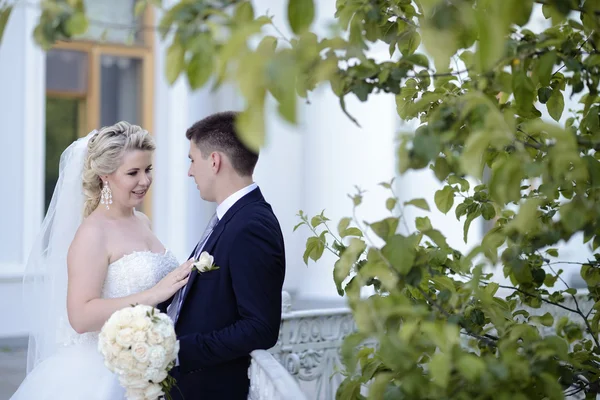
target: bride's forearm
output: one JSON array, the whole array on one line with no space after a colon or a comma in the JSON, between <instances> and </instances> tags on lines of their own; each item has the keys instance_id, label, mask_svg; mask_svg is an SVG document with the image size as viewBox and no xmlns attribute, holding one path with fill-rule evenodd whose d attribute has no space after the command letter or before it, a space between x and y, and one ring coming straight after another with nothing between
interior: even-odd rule
<instances>
[{"instance_id":1,"label":"bride's forearm","mask_svg":"<svg viewBox=\"0 0 600 400\"><path fill-rule=\"evenodd\" d=\"M130 296L115 298L97 298L88 301L76 309L69 310L69 321L74 330L78 333L95 332L100 330L104 324L114 312L129 306L139 304L154 306L158 305L158 301L152 290L147 290Z\"/></svg>"}]
</instances>

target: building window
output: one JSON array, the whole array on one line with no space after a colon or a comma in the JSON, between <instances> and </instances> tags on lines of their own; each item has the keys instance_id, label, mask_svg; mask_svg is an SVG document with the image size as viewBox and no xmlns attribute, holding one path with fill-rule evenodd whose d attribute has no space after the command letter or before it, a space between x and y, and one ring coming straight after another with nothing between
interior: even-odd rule
<instances>
[{"instance_id":1,"label":"building window","mask_svg":"<svg viewBox=\"0 0 600 400\"><path fill-rule=\"evenodd\" d=\"M154 58L153 47L153 30L142 30L143 25L152 26L152 13L149 9L141 19L135 18L133 12L135 0L107 0L102 2L86 0L87 12L91 16L90 27L86 34L71 42L60 42L47 52L46 65L46 145L45 176L45 205L47 210L57 179L60 155L71 142L93 130L123 120L140 125L152 133L153 79L152 75ZM149 214L152 195L150 191L141 209Z\"/></svg>"}]
</instances>

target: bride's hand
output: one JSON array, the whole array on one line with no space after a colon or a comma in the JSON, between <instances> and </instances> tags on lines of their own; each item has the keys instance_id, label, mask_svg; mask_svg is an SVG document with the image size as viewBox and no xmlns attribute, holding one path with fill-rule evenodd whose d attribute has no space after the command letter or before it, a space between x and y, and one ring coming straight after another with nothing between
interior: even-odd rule
<instances>
[{"instance_id":1,"label":"bride's hand","mask_svg":"<svg viewBox=\"0 0 600 400\"><path fill-rule=\"evenodd\" d=\"M160 303L167 300L173 296L176 292L187 284L193 266L194 260L191 259L186 262L168 274L151 289L156 304Z\"/></svg>"}]
</instances>

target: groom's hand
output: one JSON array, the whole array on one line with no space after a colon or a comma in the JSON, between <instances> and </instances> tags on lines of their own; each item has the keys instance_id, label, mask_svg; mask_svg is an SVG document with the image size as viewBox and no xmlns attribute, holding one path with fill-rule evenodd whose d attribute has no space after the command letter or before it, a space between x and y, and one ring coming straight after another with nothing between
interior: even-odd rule
<instances>
[{"instance_id":1,"label":"groom's hand","mask_svg":"<svg viewBox=\"0 0 600 400\"><path fill-rule=\"evenodd\" d=\"M151 297L154 305L164 302L170 298L179 290L186 285L189 279L189 276L192 270L194 259L190 259L167 275L151 289Z\"/></svg>"}]
</instances>

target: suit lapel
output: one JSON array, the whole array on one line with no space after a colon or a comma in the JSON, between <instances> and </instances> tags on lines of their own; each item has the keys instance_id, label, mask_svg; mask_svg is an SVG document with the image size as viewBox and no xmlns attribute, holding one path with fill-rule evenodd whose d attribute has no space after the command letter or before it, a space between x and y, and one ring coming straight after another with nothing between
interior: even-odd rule
<instances>
[{"instance_id":1,"label":"suit lapel","mask_svg":"<svg viewBox=\"0 0 600 400\"><path fill-rule=\"evenodd\" d=\"M245 206L256 201L265 201L259 188L255 189L237 201L225 214L222 219L218 222L203 248L201 252L205 251L214 256L212 253L215 246L220 236L223 232L227 224L236 213ZM182 307L198 274L198 272L194 269L190 275L190 278L186 286L186 290L184 292L184 297L182 301ZM190 258L195 254L198 244L188 258ZM216 261L216 262L218 266L218 261Z\"/></svg>"}]
</instances>

